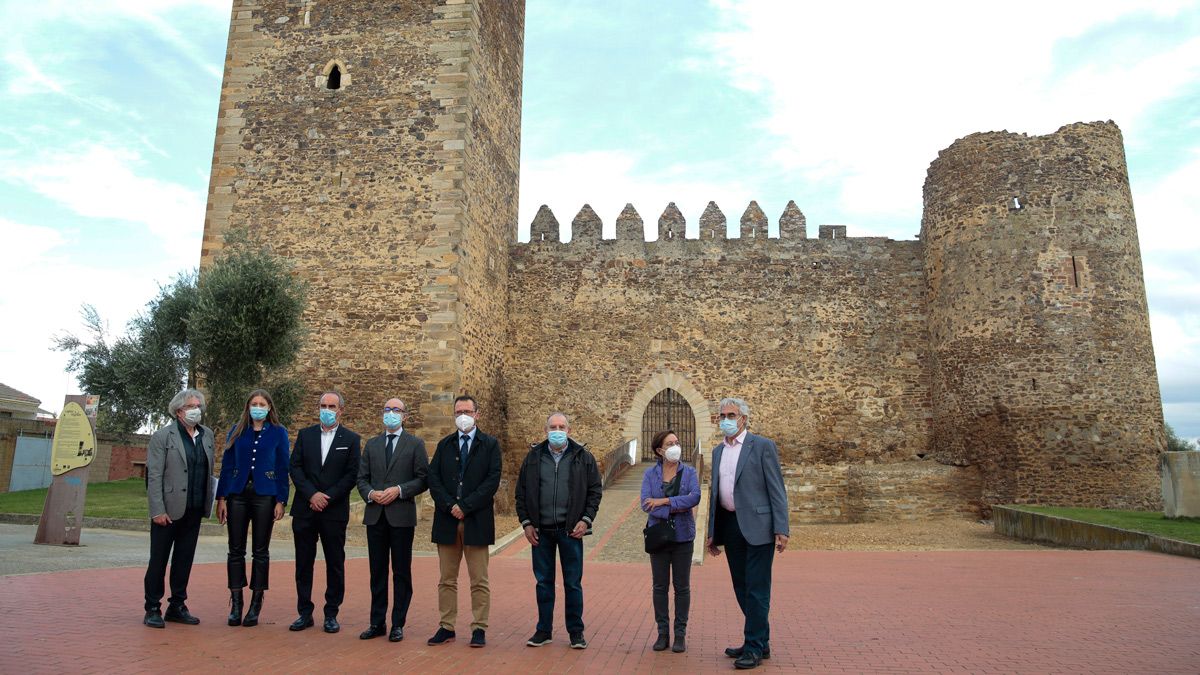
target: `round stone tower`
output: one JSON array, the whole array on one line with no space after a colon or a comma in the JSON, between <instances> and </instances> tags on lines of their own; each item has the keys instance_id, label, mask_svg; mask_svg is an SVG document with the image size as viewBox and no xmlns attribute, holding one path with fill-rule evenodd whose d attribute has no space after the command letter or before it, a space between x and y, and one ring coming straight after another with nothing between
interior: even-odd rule
<instances>
[{"instance_id":1,"label":"round stone tower","mask_svg":"<svg viewBox=\"0 0 1200 675\"><path fill-rule=\"evenodd\" d=\"M923 242L931 351L932 455L941 462L978 466L984 477L983 502L1156 508L1160 502L1157 456L1166 445L1136 227L1120 130L1112 122L1068 125L1049 135L1032 137L1004 132L974 134L954 142L930 166L924 188Z\"/></svg>"}]
</instances>

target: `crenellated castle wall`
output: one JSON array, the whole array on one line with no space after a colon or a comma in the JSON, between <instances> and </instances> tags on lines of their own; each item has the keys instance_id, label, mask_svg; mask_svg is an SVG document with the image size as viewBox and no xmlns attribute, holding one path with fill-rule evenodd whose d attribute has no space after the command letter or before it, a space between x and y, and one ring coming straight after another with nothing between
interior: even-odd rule
<instances>
[{"instance_id":1,"label":"crenellated castle wall","mask_svg":"<svg viewBox=\"0 0 1200 675\"><path fill-rule=\"evenodd\" d=\"M531 241L511 246L508 347L504 377L509 410L508 447L521 447L541 436L545 414L559 409L573 413L573 433L601 453L623 442L623 419L637 410L636 395L657 372L681 373L707 404L699 415L710 421L722 396L740 396L752 403L754 428L778 441L784 461L806 463L886 463L918 458L928 447L928 355L920 242L875 238L845 238L845 229L821 227L826 238L806 239L804 215L791 203L780 217L781 238L766 238L767 219L754 203L740 220L741 238L724 239L725 215L712 203L700 220L701 239L682 239L685 222L672 203L658 219L659 240L643 241L642 219L631 205L618 217L615 240L600 239L602 223L588 205L570 222L570 242L559 242L559 221L543 206L531 227ZM717 439L701 438L706 452Z\"/></svg>"},{"instance_id":2,"label":"crenellated castle wall","mask_svg":"<svg viewBox=\"0 0 1200 675\"><path fill-rule=\"evenodd\" d=\"M615 239L603 239L600 217L587 205L565 223L544 206L532 221L530 242L513 242L518 191L524 4L510 0L417 0L384 6L364 0L234 0L202 248L202 274L231 230L242 230L294 263L295 273L309 284L308 337L295 367L312 396L333 387L349 395L348 425L369 436L380 431L379 406L387 396L400 395L414 414L404 425L432 443L452 428L450 400L464 391L480 399L481 428L504 439L506 477L512 478L526 444L543 438L543 418L554 410L571 415L574 435L600 456L642 434L642 417L655 395L670 387L689 403L704 453L718 440L713 419L722 396L741 396L752 404L752 428L778 441L796 519L845 521L959 515L1008 501L1155 508L1158 504L1157 454L1165 443L1134 215L1120 132L1113 123L1074 124L1042 137L992 132L964 137L939 154L928 171L919 240L848 237L845 225L819 225L812 234L795 202L770 217L755 202L728 214L711 202L698 220L699 239L686 239L686 220L673 203L657 215L654 241L644 241L644 217L630 204L615 220ZM772 216L780 236L767 237Z\"/></svg>"}]
</instances>

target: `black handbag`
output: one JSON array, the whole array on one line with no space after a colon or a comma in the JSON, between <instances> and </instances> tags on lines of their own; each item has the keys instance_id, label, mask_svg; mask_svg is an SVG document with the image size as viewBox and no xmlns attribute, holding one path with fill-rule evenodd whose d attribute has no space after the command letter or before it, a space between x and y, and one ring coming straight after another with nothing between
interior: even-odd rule
<instances>
[{"instance_id":1,"label":"black handbag","mask_svg":"<svg viewBox=\"0 0 1200 675\"><path fill-rule=\"evenodd\" d=\"M643 529L645 551L648 553L655 553L662 552L670 546L675 543L675 536L674 521L673 518L658 523Z\"/></svg>"}]
</instances>

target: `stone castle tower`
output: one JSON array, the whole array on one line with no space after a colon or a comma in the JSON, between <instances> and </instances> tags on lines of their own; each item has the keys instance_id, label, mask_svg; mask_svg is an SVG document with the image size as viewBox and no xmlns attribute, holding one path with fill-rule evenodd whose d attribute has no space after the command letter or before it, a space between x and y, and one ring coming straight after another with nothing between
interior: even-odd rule
<instances>
[{"instance_id":1,"label":"stone castle tower","mask_svg":"<svg viewBox=\"0 0 1200 675\"><path fill-rule=\"evenodd\" d=\"M402 396L416 414L408 426L431 443L451 429L450 400L467 391L483 404L482 428L502 438L510 476L525 444L542 436L541 422L552 409L571 414L574 434L600 457L669 424L705 455L715 442L714 408L721 396L742 395L753 404L752 427L779 442L797 520L852 521L980 512L993 503L1035 501L1085 505L1154 506L1158 501L1157 455L1165 442L1136 232L1120 133L1112 123L1071 125L1042 138L1003 133L972 135L953 144L929 168L920 241L846 237L846 227L823 225L808 239L805 215L792 203L778 216L779 238L767 238L767 216L753 201L740 217L740 237L725 239L726 215L712 202L700 220L700 240L684 239L685 219L672 203L660 213L656 241L643 241L642 215L630 204L616 220L617 239L601 239L601 220L587 204L571 221L563 244L558 219L544 206L531 226L532 242L516 243L524 9L519 0L404 0L383 9L368 0L234 0L202 255L205 264L220 250L225 232L242 227L290 259L310 285L309 340L297 362L312 395L332 386L348 394L350 427L376 434L378 406L389 395Z\"/></svg>"},{"instance_id":2,"label":"stone castle tower","mask_svg":"<svg viewBox=\"0 0 1200 675\"><path fill-rule=\"evenodd\" d=\"M421 424L450 429L449 402L458 392L471 391L489 414L503 413L500 377L506 317L507 248L516 222L524 17L523 3L506 0L437 1L419 0L382 4L368 0L234 0L221 97L201 266L220 250L225 232L242 227L292 261L310 285L310 306L304 320L313 329L299 361L301 375L313 390L335 386L348 397L350 423L369 428L387 395L402 395Z\"/></svg>"}]
</instances>

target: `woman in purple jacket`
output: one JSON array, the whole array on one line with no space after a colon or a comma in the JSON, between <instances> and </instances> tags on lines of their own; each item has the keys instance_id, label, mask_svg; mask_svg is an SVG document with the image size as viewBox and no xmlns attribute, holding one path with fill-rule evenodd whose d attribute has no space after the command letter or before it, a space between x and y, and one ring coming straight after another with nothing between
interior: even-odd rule
<instances>
[{"instance_id":1,"label":"woman in purple jacket","mask_svg":"<svg viewBox=\"0 0 1200 675\"><path fill-rule=\"evenodd\" d=\"M696 468L680 462L682 451L675 432L668 430L656 434L652 442L652 448L660 460L645 472L641 490L642 508L648 515L647 528L668 519L674 522L674 543L662 551L650 554L653 586L653 605L659 637L652 648L656 651L663 651L670 645L673 652L680 653L686 650L685 637L690 604L690 567L696 528L693 509L700 502L700 488ZM667 587L672 580L675 593L674 643L670 644Z\"/></svg>"}]
</instances>

